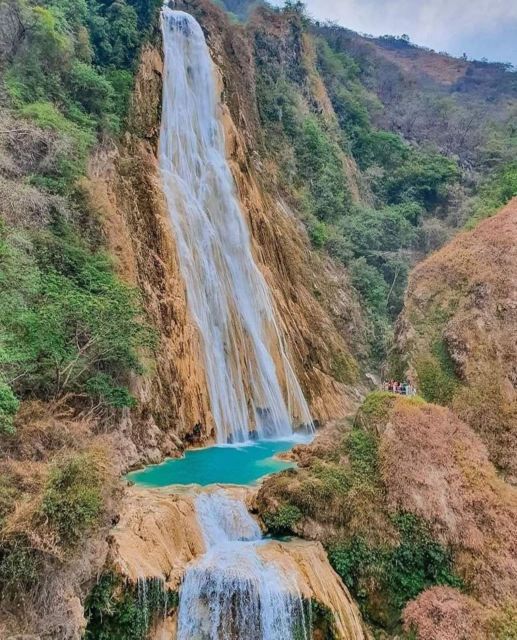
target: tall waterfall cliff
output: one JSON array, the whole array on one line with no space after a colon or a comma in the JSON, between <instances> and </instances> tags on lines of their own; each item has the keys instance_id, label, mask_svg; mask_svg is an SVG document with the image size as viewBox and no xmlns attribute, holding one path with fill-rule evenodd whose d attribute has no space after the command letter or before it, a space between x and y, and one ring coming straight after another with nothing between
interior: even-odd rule
<instances>
[{"instance_id":1,"label":"tall waterfall cliff","mask_svg":"<svg viewBox=\"0 0 517 640\"><path fill-rule=\"evenodd\" d=\"M140 402L123 427L128 439L117 441L128 464L139 459L157 460L176 451L181 444L217 440L217 423L224 424L221 412L230 399L222 381L224 376L236 377L237 367L244 373L244 397L254 398L249 407L240 396L229 417L243 429L241 417L277 405L277 424L288 422L300 423L309 420L302 396L306 397L312 418L321 421L346 415L355 401L353 386L358 370L349 345L360 349L362 318L345 272L310 249L306 232L272 184L265 184L258 134L256 106L251 99L254 89L249 50L238 29L231 26L227 17L212 4L200 2L183 7L201 16L213 67L215 87L210 109L216 110L224 135L225 155L219 146L219 164L227 160L235 191L226 193L243 238L249 237L250 246L246 251L249 271L234 275L247 278L246 288L253 287L252 305L260 318L259 327L250 326L245 305L237 315L225 295L221 299L227 308L219 318L221 328L253 355L250 361L236 359L235 344L219 339L219 353L226 371L209 366L205 374L208 348L215 348L216 344L203 344L192 304L197 288L185 286L185 248L171 230L169 209L163 193L158 154L164 72L163 58L155 47L144 48L136 81L124 144L117 149L103 149L90 161L90 177L83 185L90 205L97 210L112 254L116 256L119 274L142 290L145 306L159 337L155 366L134 382L133 392ZM224 402L212 414L210 396L215 390ZM212 318L204 321L207 332L217 332ZM272 359L276 375L268 378L268 374ZM218 259L228 278L228 263ZM210 258L206 251L197 260ZM220 438L225 439L223 425Z\"/></svg>"},{"instance_id":2,"label":"tall waterfall cliff","mask_svg":"<svg viewBox=\"0 0 517 640\"><path fill-rule=\"evenodd\" d=\"M161 11L165 61L159 159L166 200L178 249L179 262L186 289L188 308L199 330L204 366L218 442L247 440L251 430L259 437L285 437L291 434L293 424L311 424L309 411L285 349L268 287L253 258L249 233L236 197L233 179L225 157L225 148L211 59L201 27L190 14L165 8Z\"/></svg>"}]
</instances>

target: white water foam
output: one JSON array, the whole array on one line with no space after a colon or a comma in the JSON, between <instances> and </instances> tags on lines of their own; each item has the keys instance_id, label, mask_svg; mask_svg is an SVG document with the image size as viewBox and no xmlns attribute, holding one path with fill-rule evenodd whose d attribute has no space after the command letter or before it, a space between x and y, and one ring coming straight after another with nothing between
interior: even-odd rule
<instances>
[{"instance_id":1,"label":"white water foam","mask_svg":"<svg viewBox=\"0 0 517 640\"><path fill-rule=\"evenodd\" d=\"M265 561L256 550L262 539L260 528L250 515L243 502L229 497L223 490L212 493L200 494L196 501L196 510L207 548L207 553L187 568L180 592L178 619L178 640L308 640L312 637L310 616L295 579L270 562Z\"/></svg>"},{"instance_id":2,"label":"white water foam","mask_svg":"<svg viewBox=\"0 0 517 640\"><path fill-rule=\"evenodd\" d=\"M219 119L217 94L210 55L201 27L191 15L164 7L161 18L165 59L162 118L159 152L159 160L164 190L177 245L181 271L185 282L189 309L199 329L207 381L218 444L248 441L250 432L259 439L291 437L293 426L312 425L309 410L287 354L268 287L253 258L249 233L237 200L233 178L226 159L224 137Z\"/></svg>"}]
</instances>

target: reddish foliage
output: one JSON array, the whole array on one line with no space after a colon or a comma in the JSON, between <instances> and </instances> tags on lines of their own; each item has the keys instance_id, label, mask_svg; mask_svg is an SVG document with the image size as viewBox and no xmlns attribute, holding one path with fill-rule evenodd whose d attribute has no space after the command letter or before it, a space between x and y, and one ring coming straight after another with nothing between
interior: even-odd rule
<instances>
[{"instance_id":1,"label":"reddish foliage","mask_svg":"<svg viewBox=\"0 0 517 640\"><path fill-rule=\"evenodd\" d=\"M501 479L488 459L487 451L478 436L447 409L429 404L417 404L399 397L393 406L381 437L380 447L381 471L386 488L389 508L413 512L425 519L439 538L453 547L458 569L481 602L499 601L517 591L517 548L515 536L517 521L517 491Z\"/></svg>"},{"instance_id":2,"label":"reddish foliage","mask_svg":"<svg viewBox=\"0 0 517 640\"><path fill-rule=\"evenodd\" d=\"M401 357L409 356L410 369L418 369L417 362L428 359L437 343L443 345L461 383L454 390L453 399L442 399L480 435L488 450L492 461L510 477L517 478L517 391L516 383L517 353L517 198L513 198L497 215L482 222L472 231L459 234L451 242L419 264L411 274L403 313L398 323L397 350Z\"/></svg>"},{"instance_id":3,"label":"reddish foliage","mask_svg":"<svg viewBox=\"0 0 517 640\"><path fill-rule=\"evenodd\" d=\"M404 627L407 631L414 630L418 640L483 640L487 638L485 626L486 613L483 607L473 599L463 595L453 589L446 587L435 587L424 592L407 606L404 612Z\"/></svg>"}]
</instances>

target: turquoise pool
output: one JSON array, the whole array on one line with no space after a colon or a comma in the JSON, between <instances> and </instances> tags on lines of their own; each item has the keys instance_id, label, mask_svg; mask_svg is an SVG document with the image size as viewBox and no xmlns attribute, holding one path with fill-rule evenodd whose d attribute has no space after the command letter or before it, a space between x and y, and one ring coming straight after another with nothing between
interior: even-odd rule
<instances>
[{"instance_id":1,"label":"turquoise pool","mask_svg":"<svg viewBox=\"0 0 517 640\"><path fill-rule=\"evenodd\" d=\"M310 441L297 437L296 439L279 441L262 441L241 446L217 446L187 451L184 457L170 460L129 473L127 479L137 484L149 487L164 487L170 485L179 485L196 484L204 486L212 484L252 485L265 476L296 466L291 462L278 459L275 455L289 450L296 444Z\"/></svg>"}]
</instances>

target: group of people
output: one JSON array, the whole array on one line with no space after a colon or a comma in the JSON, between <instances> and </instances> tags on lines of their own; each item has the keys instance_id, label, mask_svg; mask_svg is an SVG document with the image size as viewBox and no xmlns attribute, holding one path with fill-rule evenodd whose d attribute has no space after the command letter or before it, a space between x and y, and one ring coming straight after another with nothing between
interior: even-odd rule
<instances>
[{"instance_id":1,"label":"group of people","mask_svg":"<svg viewBox=\"0 0 517 640\"><path fill-rule=\"evenodd\" d=\"M417 390L414 386L407 382L403 382L401 383L395 380L391 380L383 383L383 390L390 392L408 396L413 396L417 394Z\"/></svg>"}]
</instances>

